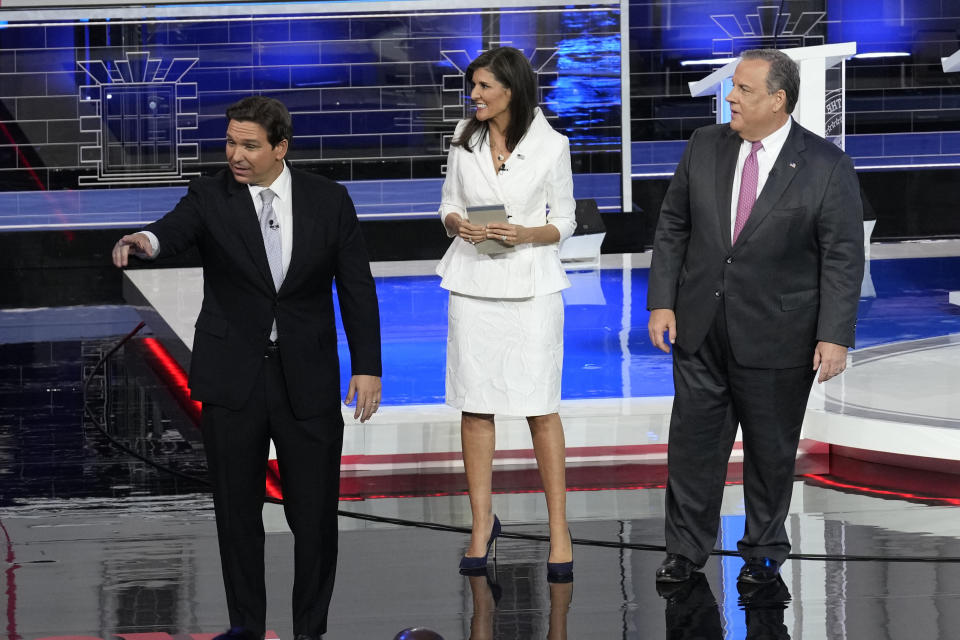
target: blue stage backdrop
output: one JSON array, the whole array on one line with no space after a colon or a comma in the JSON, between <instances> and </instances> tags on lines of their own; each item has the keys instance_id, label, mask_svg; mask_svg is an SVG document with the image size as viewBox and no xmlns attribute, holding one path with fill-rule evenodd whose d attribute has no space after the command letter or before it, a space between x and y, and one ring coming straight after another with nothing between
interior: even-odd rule
<instances>
[{"instance_id":1,"label":"blue stage backdrop","mask_svg":"<svg viewBox=\"0 0 960 640\"><path fill-rule=\"evenodd\" d=\"M960 166L960 74L944 72L939 61L959 48L960 3L940 0L883 1L871 0L611 0L560 4L554 0L471 0L469 4L429 0L268 3L136 4L131 0L80 0L70 9L45 9L27 0L5 0L0 7L0 230L101 226L139 226L170 208L191 175L212 170L221 162L224 107L240 96L258 92L284 99L295 113L294 161L348 184L362 216L376 218L429 216L435 211L450 134L466 110L461 70L478 51L504 43L523 48L539 71L543 104L556 126L572 138L577 198L594 197L606 212L633 208L621 198L621 120L628 107L633 178L669 178L692 130L715 120L714 98L691 98L687 86L716 68L714 62L755 46L789 47L855 41L859 52L879 57L850 59L846 67L846 148L861 170ZM621 31L629 30L629 104L621 100Z\"/></svg>"},{"instance_id":2,"label":"blue stage backdrop","mask_svg":"<svg viewBox=\"0 0 960 640\"><path fill-rule=\"evenodd\" d=\"M620 2L557 6L532 0L530 7L445 9L443 3L425 1L410 4L424 9L385 13L369 2L284 5L305 13L269 15L272 5L207 6L208 15L165 16L157 9L147 17L130 18L130 9L100 9L91 13L37 11L33 20L9 21L0 28L0 180L7 229L95 225L99 214L108 226L134 226L148 222L175 203L191 176L214 171L223 164L224 112L229 104L252 93L272 96L286 103L293 114L294 140L289 157L296 164L348 183L362 217L411 217L436 215L448 148L457 121L471 114L463 72L471 59L492 46L512 45L526 52L538 75L542 107L554 126L570 137L578 198L596 197L603 211L621 211L621 125ZM75 189L103 193L103 198L64 194ZM104 194L105 190L123 191L122 198Z\"/></svg>"},{"instance_id":3,"label":"blue stage backdrop","mask_svg":"<svg viewBox=\"0 0 960 640\"><path fill-rule=\"evenodd\" d=\"M682 2L634 0L630 2L630 67L632 174L636 179L670 176L693 129L716 121L714 97L690 98L688 82L701 80L722 63L750 47L788 48L855 41L859 55L846 63L846 148L860 170L960 166L960 73L944 73L940 60L960 49L960 3L937 0L729 0L686 0Z\"/></svg>"}]
</instances>

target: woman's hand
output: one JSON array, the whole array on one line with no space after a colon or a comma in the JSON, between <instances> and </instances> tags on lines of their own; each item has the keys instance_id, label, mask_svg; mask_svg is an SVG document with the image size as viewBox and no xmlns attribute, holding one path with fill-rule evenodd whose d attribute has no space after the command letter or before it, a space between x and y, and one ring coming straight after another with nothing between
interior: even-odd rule
<instances>
[{"instance_id":1,"label":"woman's hand","mask_svg":"<svg viewBox=\"0 0 960 640\"><path fill-rule=\"evenodd\" d=\"M521 225L501 222L494 222L486 226L486 238L494 239L498 240L504 244L510 246L532 242L533 240L530 236L530 229Z\"/></svg>"},{"instance_id":2,"label":"woman's hand","mask_svg":"<svg viewBox=\"0 0 960 640\"><path fill-rule=\"evenodd\" d=\"M475 244L487 238L486 231L486 227L481 225L475 225L466 220L460 219L457 223L456 235L471 244Z\"/></svg>"}]
</instances>

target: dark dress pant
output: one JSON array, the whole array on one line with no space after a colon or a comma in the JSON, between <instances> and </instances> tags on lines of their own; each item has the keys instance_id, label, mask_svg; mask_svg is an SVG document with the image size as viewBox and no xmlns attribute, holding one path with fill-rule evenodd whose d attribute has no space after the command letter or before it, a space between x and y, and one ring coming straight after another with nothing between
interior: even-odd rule
<instances>
[{"instance_id":1,"label":"dark dress pant","mask_svg":"<svg viewBox=\"0 0 960 640\"><path fill-rule=\"evenodd\" d=\"M282 487L284 513L294 537L293 633L317 637L326 632L328 610L334 585L337 556L339 477L344 425L339 410L318 418L299 420L292 414L278 352L265 357L252 394L240 411L204 404L202 416L202 432L213 490L218 538L231 627L242 627L262 636L266 626L266 593L264 567L264 532L262 514L270 438L275 442Z\"/></svg>"},{"instance_id":2,"label":"dark dress pant","mask_svg":"<svg viewBox=\"0 0 960 640\"><path fill-rule=\"evenodd\" d=\"M737 364L731 352L724 311L721 305L703 344L694 354L675 347L673 361L675 392L668 442L668 479L665 501L665 535L667 552L680 554L703 566L717 540L727 467L739 423L744 454L743 477L746 523L738 548L743 558L768 557L783 563L791 549L784 524L789 509L799 437L814 373L812 366L813 348L809 366L781 369L748 368Z\"/></svg>"}]
</instances>

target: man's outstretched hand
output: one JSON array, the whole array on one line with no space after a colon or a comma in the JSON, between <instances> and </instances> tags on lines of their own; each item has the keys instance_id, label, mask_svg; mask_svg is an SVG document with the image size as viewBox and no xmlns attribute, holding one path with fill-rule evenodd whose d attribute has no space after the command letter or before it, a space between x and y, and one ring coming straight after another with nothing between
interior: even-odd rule
<instances>
[{"instance_id":1,"label":"man's outstretched hand","mask_svg":"<svg viewBox=\"0 0 960 640\"><path fill-rule=\"evenodd\" d=\"M137 233L123 236L114 246L112 252L112 258L113 264L117 267L126 267L128 264L128 258L131 253L138 257L151 258L153 251L149 238L143 233Z\"/></svg>"}]
</instances>

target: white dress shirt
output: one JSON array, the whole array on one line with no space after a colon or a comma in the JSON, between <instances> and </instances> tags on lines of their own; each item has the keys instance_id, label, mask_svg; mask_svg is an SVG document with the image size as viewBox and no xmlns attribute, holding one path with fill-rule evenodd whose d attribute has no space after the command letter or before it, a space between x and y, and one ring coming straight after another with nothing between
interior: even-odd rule
<instances>
[{"instance_id":1,"label":"white dress shirt","mask_svg":"<svg viewBox=\"0 0 960 640\"><path fill-rule=\"evenodd\" d=\"M441 288L474 297L518 299L554 293L570 286L559 257L559 244L575 232L576 226L572 174L568 139L553 129L538 108L528 130L505 163L505 170L498 172L493 164L487 140L472 145L472 152L460 146L452 146L449 154L439 213L442 220L454 212L467 219L466 206L504 205L510 223L532 228L550 224L559 230L560 242L541 244L528 243L517 245L514 251L491 256L479 253L474 246L459 237L455 237L435 271L442 277ZM454 135L456 140L468 121L459 122Z\"/></svg>"},{"instance_id":2,"label":"white dress shirt","mask_svg":"<svg viewBox=\"0 0 960 640\"><path fill-rule=\"evenodd\" d=\"M756 197L761 193L771 170L788 136L793 118L789 116L787 122L773 133L761 140L763 148L757 152L758 170L758 181ZM735 226L738 204L738 199L744 164L751 151L752 142L744 139L741 144L734 178L731 202L730 235L732 241Z\"/></svg>"}]
</instances>

